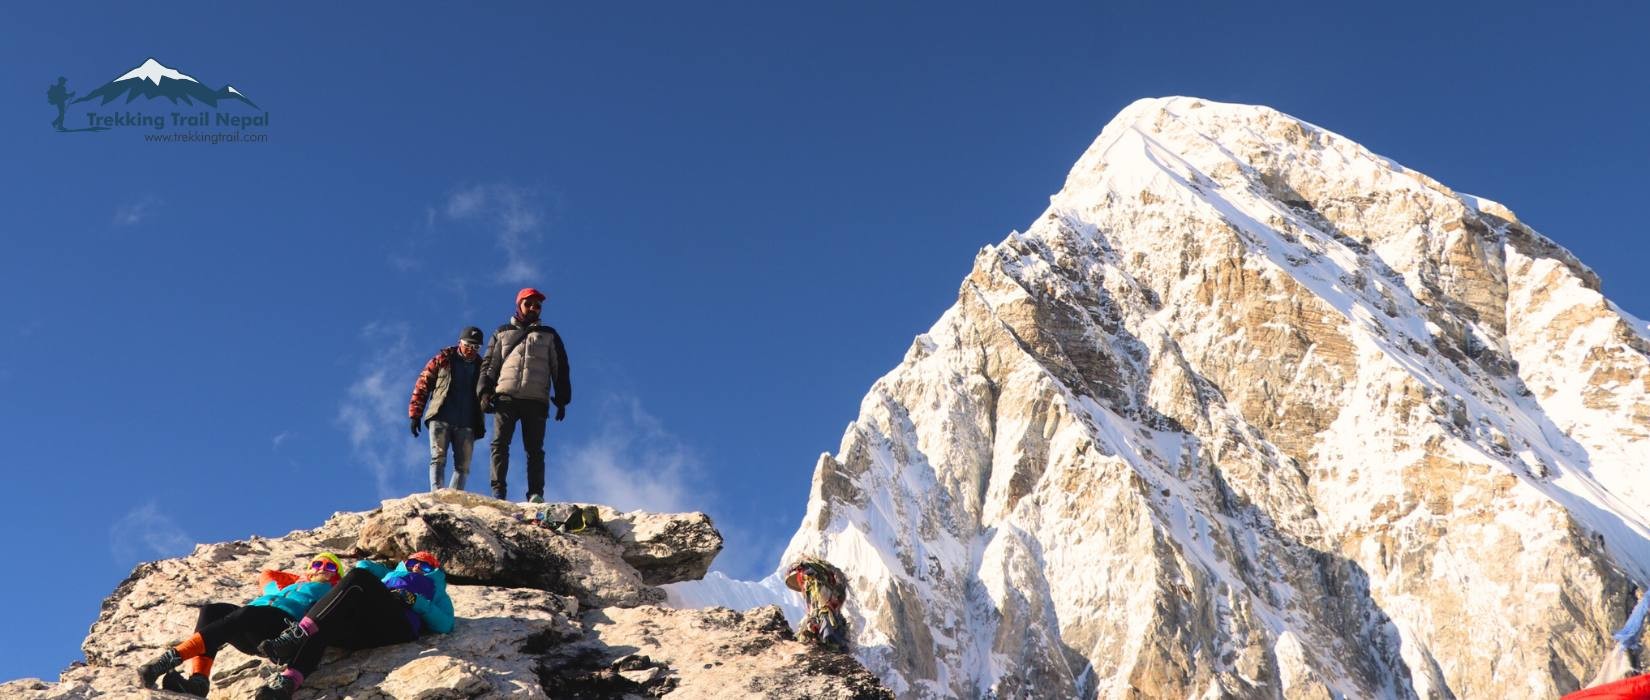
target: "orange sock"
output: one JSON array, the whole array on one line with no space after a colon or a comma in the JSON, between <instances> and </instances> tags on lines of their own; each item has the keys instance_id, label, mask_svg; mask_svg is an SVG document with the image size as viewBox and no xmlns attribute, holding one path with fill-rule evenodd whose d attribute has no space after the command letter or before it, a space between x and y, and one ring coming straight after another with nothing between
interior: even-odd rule
<instances>
[{"instance_id":1,"label":"orange sock","mask_svg":"<svg viewBox=\"0 0 1650 700\"><path fill-rule=\"evenodd\" d=\"M206 646L203 638L199 633L195 633L189 638L175 647L175 650L181 659L190 659L202 656L206 650Z\"/></svg>"},{"instance_id":2,"label":"orange sock","mask_svg":"<svg viewBox=\"0 0 1650 700\"><path fill-rule=\"evenodd\" d=\"M210 673L214 658L202 655L191 659L190 670L191 675L200 675L210 678Z\"/></svg>"}]
</instances>

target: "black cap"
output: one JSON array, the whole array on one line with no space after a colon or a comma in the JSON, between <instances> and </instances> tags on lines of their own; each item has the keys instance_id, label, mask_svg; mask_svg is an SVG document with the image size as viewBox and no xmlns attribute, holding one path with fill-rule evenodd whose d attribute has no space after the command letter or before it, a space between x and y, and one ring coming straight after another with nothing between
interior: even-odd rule
<instances>
[{"instance_id":1,"label":"black cap","mask_svg":"<svg viewBox=\"0 0 1650 700\"><path fill-rule=\"evenodd\" d=\"M467 342L479 345L483 340L483 332L477 327L471 326L465 328L461 333L459 340L462 342Z\"/></svg>"}]
</instances>

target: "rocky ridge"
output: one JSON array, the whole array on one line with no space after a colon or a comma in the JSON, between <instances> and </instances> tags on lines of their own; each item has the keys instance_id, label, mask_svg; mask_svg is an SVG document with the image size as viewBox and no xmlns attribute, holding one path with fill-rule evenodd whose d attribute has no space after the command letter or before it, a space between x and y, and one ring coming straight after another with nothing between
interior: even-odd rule
<instances>
[{"instance_id":1,"label":"rocky ridge","mask_svg":"<svg viewBox=\"0 0 1650 700\"><path fill-rule=\"evenodd\" d=\"M1251 698L1552 698L1585 681L1650 572L1650 327L1604 299L1594 272L1497 203L1459 192L1322 128L1267 108L1168 97L1135 102L1105 127L1034 225L980 251L955 303L866 396L838 451L818 460L807 513L786 555L821 554L854 578L848 606L862 660L902 697Z\"/></svg>"},{"instance_id":2,"label":"rocky ridge","mask_svg":"<svg viewBox=\"0 0 1650 700\"><path fill-rule=\"evenodd\" d=\"M299 691L298 698L647 698L652 697L889 698L887 691L849 655L820 651L796 641L779 608L680 610L659 607L665 596L657 585L702 577L722 545L722 537L705 514L658 515L601 508L604 527L577 534L558 533L520 520L527 508L466 493L445 490L386 502L369 513L338 513L319 528L283 536L197 546L189 556L141 564L107 599L84 644L85 662L70 666L55 683L30 678L0 685L0 697L55 698L126 697L188 697L136 688L134 668L192 632L199 604L246 601L255 595L259 570L300 568L318 551L332 551L352 562L357 559L398 560L421 548L437 553L447 570L458 623L451 635L427 635L416 642L351 653L335 650ZM274 666L225 646L213 668L213 698L249 698Z\"/></svg>"}]
</instances>

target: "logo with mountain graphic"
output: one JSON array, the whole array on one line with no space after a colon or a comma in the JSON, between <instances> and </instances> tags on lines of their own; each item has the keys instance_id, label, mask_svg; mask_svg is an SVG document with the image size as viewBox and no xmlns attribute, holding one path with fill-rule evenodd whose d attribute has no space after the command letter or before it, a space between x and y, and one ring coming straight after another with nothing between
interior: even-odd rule
<instances>
[{"instance_id":1,"label":"logo with mountain graphic","mask_svg":"<svg viewBox=\"0 0 1650 700\"><path fill-rule=\"evenodd\" d=\"M269 126L269 113L231 83L215 89L191 75L165 65L151 56L138 66L83 95L69 89L66 78L60 77L47 90L47 102L58 110L52 125L57 132L94 132L133 127L160 131L168 128L187 129L219 128L240 131Z\"/></svg>"}]
</instances>

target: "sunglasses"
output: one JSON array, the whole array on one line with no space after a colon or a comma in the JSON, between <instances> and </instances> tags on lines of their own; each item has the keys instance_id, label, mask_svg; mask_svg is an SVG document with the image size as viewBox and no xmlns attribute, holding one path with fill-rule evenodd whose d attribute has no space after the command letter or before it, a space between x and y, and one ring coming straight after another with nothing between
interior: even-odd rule
<instances>
[{"instance_id":1,"label":"sunglasses","mask_svg":"<svg viewBox=\"0 0 1650 700\"><path fill-rule=\"evenodd\" d=\"M316 560L311 563L311 569L315 571L324 571L330 573L336 573L338 569L337 565L330 561L326 560Z\"/></svg>"},{"instance_id":2,"label":"sunglasses","mask_svg":"<svg viewBox=\"0 0 1650 700\"><path fill-rule=\"evenodd\" d=\"M407 570L413 572L422 573L434 570L435 567L421 560L413 559L409 559L405 561L404 565Z\"/></svg>"}]
</instances>

